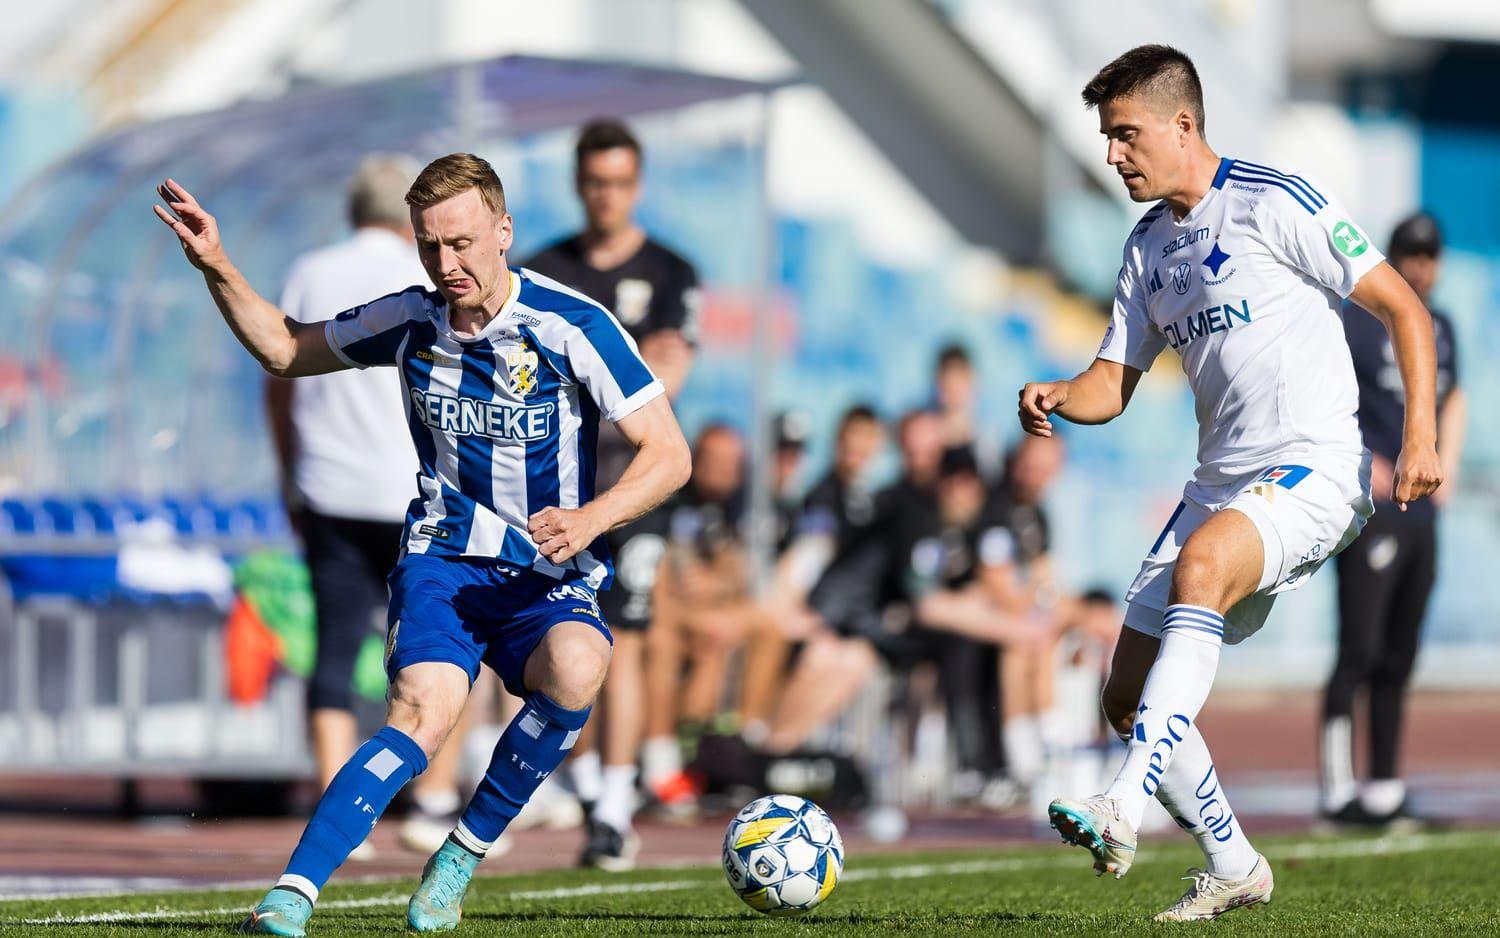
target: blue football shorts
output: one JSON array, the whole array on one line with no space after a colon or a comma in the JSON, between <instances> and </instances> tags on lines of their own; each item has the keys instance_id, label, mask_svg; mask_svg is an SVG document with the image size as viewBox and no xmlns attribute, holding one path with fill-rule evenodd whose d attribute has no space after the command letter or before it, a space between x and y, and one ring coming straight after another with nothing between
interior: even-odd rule
<instances>
[{"instance_id":1,"label":"blue football shorts","mask_svg":"<svg viewBox=\"0 0 1500 938\"><path fill-rule=\"evenodd\" d=\"M531 570L491 559L410 554L401 560L388 578L391 590L386 647L386 669L389 680L406 666L427 662L448 662L463 668L474 681L482 662L496 672L510 693L525 697L523 671L527 659L550 628L563 621L579 621L595 627L612 645L613 639L600 611L595 592L583 579L558 580Z\"/></svg>"}]
</instances>

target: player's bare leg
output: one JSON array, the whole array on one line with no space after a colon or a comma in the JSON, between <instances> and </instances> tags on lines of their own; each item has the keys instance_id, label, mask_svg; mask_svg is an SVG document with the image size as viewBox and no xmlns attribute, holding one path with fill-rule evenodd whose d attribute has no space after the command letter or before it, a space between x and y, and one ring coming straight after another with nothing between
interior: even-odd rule
<instances>
[{"instance_id":1,"label":"player's bare leg","mask_svg":"<svg viewBox=\"0 0 1500 938\"><path fill-rule=\"evenodd\" d=\"M1215 514L1189 538L1177 561L1162 640L1123 628L1103 697L1106 717L1129 745L1125 764L1107 793L1080 802L1059 798L1048 813L1066 841L1085 846L1094 854L1096 871L1123 876L1135 858L1135 831L1149 798L1156 795L1174 815L1187 822L1220 880L1240 883L1262 862L1237 826L1195 722L1217 667L1223 613L1259 586L1263 563L1260 534L1245 515L1229 509ZM1225 893L1225 903L1245 904L1269 900L1269 885L1262 891L1256 878L1253 901L1233 889ZM1203 889L1203 896L1216 895L1224 890Z\"/></svg>"}]
</instances>

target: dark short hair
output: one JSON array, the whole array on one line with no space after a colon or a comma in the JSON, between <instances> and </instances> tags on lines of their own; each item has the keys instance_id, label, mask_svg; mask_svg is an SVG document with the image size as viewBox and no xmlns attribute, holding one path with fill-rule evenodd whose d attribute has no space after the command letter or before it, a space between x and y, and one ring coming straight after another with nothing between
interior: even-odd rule
<instances>
[{"instance_id":1,"label":"dark short hair","mask_svg":"<svg viewBox=\"0 0 1500 938\"><path fill-rule=\"evenodd\" d=\"M581 171L585 159L591 154L617 148L624 148L634 152L638 163L642 157L642 147L627 125L617 119L611 118L597 118L586 123L581 130L575 148L575 168Z\"/></svg>"},{"instance_id":2,"label":"dark short hair","mask_svg":"<svg viewBox=\"0 0 1500 938\"><path fill-rule=\"evenodd\" d=\"M977 479L983 479L975 451L968 445L947 447L943 452L940 460L939 477L945 479L961 475L970 476Z\"/></svg>"},{"instance_id":3,"label":"dark short hair","mask_svg":"<svg viewBox=\"0 0 1500 938\"><path fill-rule=\"evenodd\" d=\"M972 358L966 347L958 342L950 342L942 347L937 355L936 370L941 371L956 365L972 368Z\"/></svg>"},{"instance_id":4,"label":"dark short hair","mask_svg":"<svg viewBox=\"0 0 1500 938\"><path fill-rule=\"evenodd\" d=\"M1426 212L1418 212L1400 221L1392 233L1387 251L1387 257L1393 260L1419 255L1436 258L1442 254L1443 241L1440 227L1435 217Z\"/></svg>"},{"instance_id":5,"label":"dark short hair","mask_svg":"<svg viewBox=\"0 0 1500 938\"><path fill-rule=\"evenodd\" d=\"M854 423L864 421L879 423L880 419L874 408L862 403L853 405L846 409L841 416L837 425L837 434L841 435Z\"/></svg>"},{"instance_id":6,"label":"dark short hair","mask_svg":"<svg viewBox=\"0 0 1500 938\"><path fill-rule=\"evenodd\" d=\"M1082 97L1086 107L1093 109L1116 99L1138 96L1152 97L1189 110L1196 121L1200 136L1204 135L1205 119L1202 88L1196 68L1188 56L1176 48L1160 44L1149 44L1136 47L1124 53L1105 66L1084 86Z\"/></svg>"}]
</instances>

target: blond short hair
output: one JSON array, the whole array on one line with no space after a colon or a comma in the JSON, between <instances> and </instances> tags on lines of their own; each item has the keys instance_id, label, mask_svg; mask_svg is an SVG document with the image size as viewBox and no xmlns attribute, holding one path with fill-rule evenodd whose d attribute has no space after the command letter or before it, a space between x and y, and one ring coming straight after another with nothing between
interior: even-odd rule
<instances>
[{"instance_id":1,"label":"blond short hair","mask_svg":"<svg viewBox=\"0 0 1500 938\"><path fill-rule=\"evenodd\" d=\"M489 162L472 153L452 153L432 161L419 174L405 195L405 202L412 207L423 208L459 195L470 189L478 189L485 204L498 216L506 213L505 195L501 181Z\"/></svg>"}]
</instances>

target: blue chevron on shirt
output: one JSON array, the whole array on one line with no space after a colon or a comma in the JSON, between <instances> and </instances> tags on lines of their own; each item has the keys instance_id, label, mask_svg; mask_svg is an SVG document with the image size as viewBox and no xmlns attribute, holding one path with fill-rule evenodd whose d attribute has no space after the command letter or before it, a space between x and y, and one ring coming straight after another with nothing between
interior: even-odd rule
<instances>
[{"instance_id":1,"label":"blue chevron on shirt","mask_svg":"<svg viewBox=\"0 0 1500 938\"><path fill-rule=\"evenodd\" d=\"M597 588L607 587L613 571L606 546L599 540L562 567L543 559L527 532L527 518L546 507L576 508L594 499L595 450L600 416L616 422L665 392L642 359L634 342L608 310L581 294L525 268L514 268L507 302L476 336L460 337L451 330L446 302L435 292L416 286L341 313L324 326L328 343L338 357L353 367L392 366L399 368L408 424L419 457L418 494L408 509L403 553L496 558L561 579L581 577Z\"/></svg>"}]
</instances>

